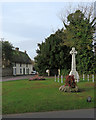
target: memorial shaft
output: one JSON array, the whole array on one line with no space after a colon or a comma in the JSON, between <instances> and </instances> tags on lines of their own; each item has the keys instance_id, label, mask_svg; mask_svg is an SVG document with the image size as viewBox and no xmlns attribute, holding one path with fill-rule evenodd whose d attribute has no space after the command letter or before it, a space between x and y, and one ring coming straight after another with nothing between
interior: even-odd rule
<instances>
[{"instance_id":1,"label":"memorial shaft","mask_svg":"<svg viewBox=\"0 0 96 120\"><path fill-rule=\"evenodd\" d=\"M75 56L77 53L77 52L73 46L72 49L70 52L71 56L72 54L72 59L71 70L69 75L74 75L75 80L78 80L79 79L79 75L77 71L76 70L76 63Z\"/></svg>"}]
</instances>

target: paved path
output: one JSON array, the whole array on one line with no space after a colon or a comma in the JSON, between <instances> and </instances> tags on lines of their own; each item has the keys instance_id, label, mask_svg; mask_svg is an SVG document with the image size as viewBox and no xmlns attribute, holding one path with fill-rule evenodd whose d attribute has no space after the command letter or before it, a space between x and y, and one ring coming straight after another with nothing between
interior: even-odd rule
<instances>
[{"instance_id":1,"label":"paved path","mask_svg":"<svg viewBox=\"0 0 96 120\"><path fill-rule=\"evenodd\" d=\"M78 110L71 110L57 111L43 112L39 112L29 113L15 114L11 114L3 115L3 118L94 118L94 109L82 109Z\"/></svg>"},{"instance_id":2,"label":"paved path","mask_svg":"<svg viewBox=\"0 0 96 120\"><path fill-rule=\"evenodd\" d=\"M28 79L34 76L35 75L27 75L25 76L12 76L2 77L2 81L10 81L17 80ZM0 81L1 81L1 80L0 79Z\"/></svg>"},{"instance_id":3,"label":"paved path","mask_svg":"<svg viewBox=\"0 0 96 120\"><path fill-rule=\"evenodd\" d=\"M8 81L19 80L28 79L34 76L35 75L24 75L26 76L22 75L24 76L12 76L2 77L2 79L0 79L0 81ZM49 78L55 78L53 77L46 77Z\"/></svg>"}]
</instances>

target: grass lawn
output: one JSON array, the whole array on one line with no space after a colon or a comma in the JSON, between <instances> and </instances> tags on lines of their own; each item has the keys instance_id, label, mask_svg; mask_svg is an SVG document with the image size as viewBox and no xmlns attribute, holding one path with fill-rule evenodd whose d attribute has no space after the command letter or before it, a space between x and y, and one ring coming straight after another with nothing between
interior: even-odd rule
<instances>
[{"instance_id":1,"label":"grass lawn","mask_svg":"<svg viewBox=\"0 0 96 120\"><path fill-rule=\"evenodd\" d=\"M44 81L28 81L28 79L24 80L20 80L3 82L2 85L2 110L3 114L19 113L30 112L46 111L61 110L75 109L88 108L93 108L94 106L94 83L85 81L86 82L80 82L79 81L78 86L81 91L81 92L76 93L76 92L67 93L69 92L61 92L60 93L59 88L62 84L57 82L54 82L54 78L48 78ZM92 102L90 103L86 102L86 100L88 96L91 96L92 98Z\"/></svg>"}]
</instances>

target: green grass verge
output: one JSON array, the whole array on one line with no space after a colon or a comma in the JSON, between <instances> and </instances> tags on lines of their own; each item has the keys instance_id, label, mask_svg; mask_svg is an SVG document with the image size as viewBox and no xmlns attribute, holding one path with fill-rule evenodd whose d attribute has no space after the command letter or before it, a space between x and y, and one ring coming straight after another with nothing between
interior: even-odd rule
<instances>
[{"instance_id":1,"label":"green grass verge","mask_svg":"<svg viewBox=\"0 0 96 120\"><path fill-rule=\"evenodd\" d=\"M21 80L11 81L3 82L2 85L2 102L3 100L2 109L3 114L20 113L30 112L47 111L61 110L76 109L89 108L93 108L94 106L94 83L92 82L80 82L79 81L78 86L81 91L82 92L73 93L61 92L60 93L59 88L62 84L57 82L54 82L54 78L48 78L44 81L35 81ZM86 100L88 96L91 96L92 98L92 102L90 103L86 102Z\"/></svg>"}]
</instances>

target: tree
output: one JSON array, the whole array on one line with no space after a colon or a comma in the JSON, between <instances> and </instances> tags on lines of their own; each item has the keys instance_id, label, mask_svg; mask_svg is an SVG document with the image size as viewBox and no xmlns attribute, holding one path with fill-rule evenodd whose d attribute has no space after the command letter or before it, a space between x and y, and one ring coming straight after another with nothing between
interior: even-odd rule
<instances>
[{"instance_id":1,"label":"tree","mask_svg":"<svg viewBox=\"0 0 96 120\"><path fill-rule=\"evenodd\" d=\"M85 20L84 14L79 10L78 9L75 13L69 14L67 18L69 22L69 25L68 25L64 23L64 25L66 28L65 32L67 37L66 41L64 41L64 44L68 45L72 47L75 46L73 47L77 47L77 49L84 48L87 44L88 49L90 49L90 44L92 44L93 36L93 34L95 27L94 28L95 23L93 26L93 23L95 19L95 17L91 23L88 22L90 21L86 18Z\"/></svg>"},{"instance_id":2,"label":"tree","mask_svg":"<svg viewBox=\"0 0 96 120\"><path fill-rule=\"evenodd\" d=\"M69 5L66 10L63 11L63 10L60 12L59 17L63 23L69 24L68 20L67 22L67 17L68 15L73 13L78 10L80 10L89 21L90 23L94 18L94 3L92 3L82 4L84 3L80 4L82 3L78 4L78 5L74 7L74 6L71 5L73 4L69 4Z\"/></svg>"},{"instance_id":3,"label":"tree","mask_svg":"<svg viewBox=\"0 0 96 120\"><path fill-rule=\"evenodd\" d=\"M37 63L36 66L38 72L39 70L39 73L45 73L46 71L46 69L52 70L53 69L69 69L70 63L69 65L70 57L70 53L69 55L70 48L65 45L62 44L62 40L63 41L61 37L64 33L63 34L63 29L56 31L55 34L51 34L46 40L45 38L45 42L43 42L40 44L38 44L39 48L38 50L37 48L37 54L38 54L35 58L35 62Z\"/></svg>"},{"instance_id":4,"label":"tree","mask_svg":"<svg viewBox=\"0 0 96 120\"><path fill-rule=\"evenodd\" d=\"M6 67L7 65L9 65L9 63L11 60L12 59L12 54L14 53L12 52L13 45L9 42L8 41L2 41L1 43L2 43L2 59ZM5 62L4 61L5 61Z\"/></svg>"},{"instance_id":5,"label":"tree","mask_svg":"<svg viewBox=\"0 0 96 120\"><path fill-rule=\"evenodd\" d=\"M87 18L86 17L80 10L76 10L75 13L72 13L68 15L67 19L69 23L69 24L64 23L64 25L66 29L64 31L66 35L66 41L65 39L64 44L71 47L75 47L76 48L78 52L77 59L77 66L78 70L82 73L82 71L85 72L93 72L95 60L94 58L95 58L92 50L93 48L92 43L93 39L93 35L95 28L95 24L96 24L95 22L96 18L95 18L90 22L89 18L91 17Z\"/></svg>"},{"instance_id":6,"label":"tree","mask_svg":"<svg viewBox=\"0 0 96 120\"><path fill-rule=\"evenodd\" d=\"M37 65L37 67L39 71L43 69L43 73L46 69L50 69L54 68L59 69L57 68L64 69L69 69L71 65L70 64L71 62L69 52L71 50L70 48L74 47L76 48L78 52L77 57L77 68L80 73L84 72L88 72L91 73L96 72L96 71L94 68L94 67L96 64L95 59L96 61L96 55L95 58L92 50L93 48L92 44L93 38L93 34L95 30L96 21L95 23L96 18L93 18L93 6L87 7L88 6L84 7L80 6L79 5L80 9L76 9L75 12L68 13L67 17L63 17L61 18L64 25L64 28L55 32L55 34L52 34L45 40L46 41L41 43L43 44L39 44L39 48L37 51L38 54L35 58Z\"/></svg>"}]
</instances>

